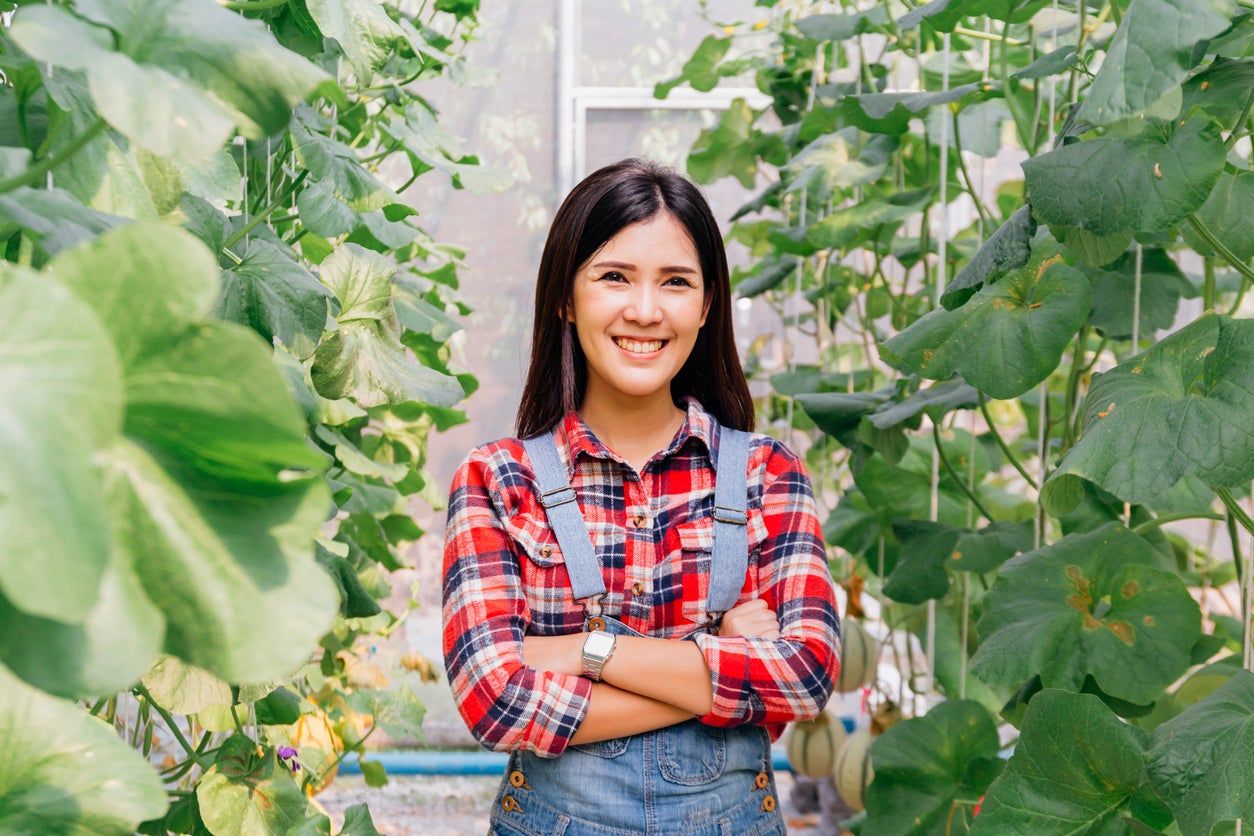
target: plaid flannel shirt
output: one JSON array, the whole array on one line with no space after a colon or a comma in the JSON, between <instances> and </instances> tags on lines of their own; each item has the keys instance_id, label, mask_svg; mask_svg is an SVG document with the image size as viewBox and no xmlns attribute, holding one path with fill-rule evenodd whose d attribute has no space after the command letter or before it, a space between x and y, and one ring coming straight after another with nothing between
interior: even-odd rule
<instances>
[{"instance_id":1,"label":"plaid flannel shirt","mask_svg":"<svg viewBox=\"0 0 1254 836\"><path fill-rule=\"evenodd\" d=\"M510 437L475 447L460 464L451 484L443 562L443 654L456 705L474 738L494 751L530 750L545 758L560 756L587 713L592 681L584 677L540 670L523 664L523 635L557 635L581 631L585 612L573 597L559 547L537 495L534 474L520 440ZM839 670L839 618L811 484L803 462L779 440L754 432L748 461L748 572L737 603L760 597L778 615L781 638L723 637L702 632L693 636L711 672L713 708L699 720L713 726L764 725L775 742L789 721L814 718L826 705ZM624 460L600 442L573 409L564 417L556 437L593 543L602 562L605 587L602 610L647 637L680 638L704 622L713 532L712 417L695 398L687 397L687 418L668 446L637 475Z\"/></svg>"}]
</instances>

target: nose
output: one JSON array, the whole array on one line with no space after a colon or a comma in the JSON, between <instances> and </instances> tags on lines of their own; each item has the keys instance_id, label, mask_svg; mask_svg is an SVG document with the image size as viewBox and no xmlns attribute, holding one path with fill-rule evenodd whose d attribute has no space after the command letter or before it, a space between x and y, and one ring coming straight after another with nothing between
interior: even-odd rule
<instances>
[{"instance_id":1,"label":"nose","mask_svg":"<svg viewBox=\"0 0 1254 836\"><path fill-rule=\"evenodd\" d=\"M663 313L659 300L659 289L647 282L639 282L633 290L628 305L624 311L624 319L644 325L656 323L662 320Z\"/></svg>"}]
</instances>

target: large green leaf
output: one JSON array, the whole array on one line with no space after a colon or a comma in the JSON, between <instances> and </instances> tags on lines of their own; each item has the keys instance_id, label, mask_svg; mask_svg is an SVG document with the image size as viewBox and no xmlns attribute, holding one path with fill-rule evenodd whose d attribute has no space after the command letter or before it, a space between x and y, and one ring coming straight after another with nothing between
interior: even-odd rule
<instances>
[{"instance_id":1,"label":"large green leaf","mask_svg":"<svg viewBox=\"0 0 1254 836\"><path fill-rule=\"evenodd\" d=\"M992 285L985 285L961 307L951 311L939 309L929 313L880 346L881 356L897 369L933 379L945 379L958 372L974 386L999 400L1018 396L1046 378L1058 366L1062 353L1088 314L1090 303L1089 281L1081 272L1065 264L1054 247L1037 246L1029 262Z\"/></svg>"},{"instance_id":2,"label":"large green leaf","mask_svg":"<svg viewBox=\"0 0 1254 836\"><path fill-rule=\"evenodd\" d=\"M1164 95L1178 86L1196 61L1193 56L1194 45L1213 37L1228 28L1236 8L1236 0L1134 0L1128 7L1101 66L1081 106L1079 117L1093 124L1104 125L1121 118L1144 112Z\"/></svg>"},{"instance_id":3,"label":"large green leaf","mask_svg":"<svg viewBox=\"0 0 1254 836\"><path fill-rule=\"evenodd\" d=\"M924 115L928 109L938 105L950 105L981 95L987 95L992 90L992 85L972 83L958 86L943 92L905 92L871 93L847 96L837 104L836 110L847 122L865 131L876 133L905 134L911 119Z\"/></svg>"},{"instance_id":4,"label":"large green leaf","mask_svg":"<svg viewBox=\"0 0 1254 836\"><path fill-rule=\"evenodd\" d=\"M223 744L215 764L197 784L196 793L200 814L208 830L216 836L252 836L256 834L281 834L304 823L308 804L304 795L284 766L278 763L275 751L267 747L258 755L259 744L241 735L234 735Z\"/></svg>"},{"instance_id":5,"label":"large green leaf","mask_svg":"<svg viewBox=\"0 0 1254 836\"><path fill-rule=\"evenodd\" d=\"M866 793L867 831L888 834L933 834L940 836L966 832L966 817L960 806L977 800L1005 766L998 754L1000 746L996 724L986 708L973 700L947 700L931 708L925 715L898 723L875 739L870 750L875 776Z\"/></svg>"},{"instance_id":6,"label":"large green leaf","mask_svg":"<svg viewBox=\"0 0 1254 836\"><path fill-rule=\"evenodd\" d=\"M1239 670L1212 694L1155 729L1146 767L1149 782L1174 813L1184 836L1209 836L1216 823L1242 818L1248 823L1254 820L1254 729L1254 671Z\"/></svg>"},{"instance_id":7,"label":"large green leaf","mask_svg":"<svg viewBox=\"0 0 1254 836\"><path fill-rule=\"evenodd\" d=\"M325 37L335 38L360 83L365 86L372 80L374 72L383 66L396 42L405 40L405 32L387 14L383 5L372 0L305 0L305 7Z\"/></svg>"},{"instance_id":8,"label":"large green leaf","mask_svg":"<svg viewBox=\"0 0 1254 836\"><path fill-rule=\"evenodd\" d=\"M984 285L993 284L1010 270L1021 267L1027 263L1031 255L1031 241L1036 231L1036 225L1033 220L1028 206L1023 206L992 234L971 259L945 288L940 299L942 306L947 310L952 310L962 305Z\"/></svg>"},{"instance_id":9,"label":"large green leaf","mask_svg":"<svg viewBox=\"0 0 1254 836\"><path fill-rule=\"evenodd\" d=\"M337 200L355 212L375 211L398 201L397 195L362 164L353 148L325 134L333 124L311 107L302 105L293 110L290 126L292 144L297 159L303 167L309 170L313 182L321 182ZM305 208L298 196L298 203L304 215Z\"/></svg>"},{"instance_id":10,"label":"large green leaf","mask_svg":"<svg viewBox=\"0 0 1254 836\"><path fill-rule=\"evenodd\" d=\"M1254 413L1254 321L1207 315L1095 379L1084 404L1084 435L1066 454L1044 486L1042 499L1047 509L1057 515L1075 506L1079 479L1089 479L1126 502L1142 503L1168 490L1185 474L1194 474L1211 487L1233 487L1247 483L1254 475L1254 429L1249 416Z\"/></svg>"},{"instance_id":11,"label":"large green leaf","mask_svg":"<svg viewBox=\"0 0 1254 836\"><path fill-rule=\"evenodd\" d=\"M249 326L268 341L276 337L298 357L306 358L315 350L326 325L330 292L306 269L281 248L265 240L254 238L247 242L241 262L224 271L222 291L215 310L217 316Z\"/></svg>"},{"instance_id":12,"label":"large green leaf","mask_svg":"<svg viewBox=\"0 0 1254 836\"><path fill-rule=\"evenodd\" d=\"M759 159L778 165L783 164L787 158L787 150L781 138L775 133L766 134L753 126L759 115L743 99L737 98L730 104L717 125L702 131L690 150L686 164L688 173L699 183L709 183L726 176L733 176L747 189L754 189Z\"/></svg>"},{"instance_id":13,"label":"large green leaf","mask_svg":"<svg viewBox=\"0 0 1254 836\"><path fill-rule=\"evenodd\" d=\"M460 401L464 393L457 379L427 367L408 355L399 340L399 327L392 303L392 277L396 269L395 264L387 258L352 244L344 244L324 261L321 267L321 279L340 300L339 328L319 346L313 358L312 376L319 393L328 398L352 397L363 406L413 400L450 407Z\"/></svg>"},{"instance_id":14,"label":"large green leaf","mask_svg":"<svg viewBox=\"0 0 1254 836\"><path fill-rule=\"evenodd\" d=\"M1140 790L1147 734L1122 721L1095 696L1047 688L1031 698L1016 748L1004 772L989 788L971 832L975 836L1020 833L1065 836L1072 834L1131 834L1135 832L1123 817Z\"/></svg>"},{"instance_id":15,"label":"large green leaf","mask_svg":"<svg viewBox=\"0 0 1254 836\"><path fill-rule=\"evenodd\" d=\"M58 67L86 72L93 102L108 122L133 141L159 155L205 159L224 143L233 125L254 138L273 133L285 126L292 107L330 77L296 53L280 47L264 24L238 15L209 0L89 0L75 4L76 17L62 7L26 6L15 18L10 35L29 55Z\"/></svg>"},{"instance_id":16,"label":"large green leaf","mask_svg":"<svg viewBox=\"0 0 1254 836\"><path fill-rule=\"evenodd\" d=\"M7 265L0 275L0 473L0 592L34 615L80 623L97 603L99 584L109 562L108 511L97 485L97 471L90 456L119 432L122 421L122 373L105 328L90 307L43 276ZM0 646L7 646L11 639L0 632Z\"/></svg>"},{"instance_id":17,"label":"large green leaf","mask_svg":"<svg viewBox=\"0 0 1254 836\"><path fill-rule=\"evenodd\" d=\"M50 560L47 542L26 569L35 573L8 595L0 616L26 646L58 654L51 664L26 651L5 652L16 673L52 692L78 696L126 687L147 668L164 631L164 650L237 683L285 675L302 663L335 614L337 602L333 583L313 560L313 541L330 501L320 477L324 457L307 442L301 415L265 345L245 327L205 319L217 294L218 268L212 255L189 232L159 224L129 224L56 256L42 280L40 298L53 306L61 326L42 329L70 347L88 335L97 375L74 386L82 405L62 397L71 408L35 423L52 429L95 404L94 423L67 427L61 439L39 440L30 451L56 451L63 456L97 465L76 474L82 491L107 504L107 522L85 512L68 525L46 507L31 508L24 526L65 525L65 531L109 545L99 603L79 626L38 621L32 591L60 587L62 596L100 583L98 558L82 545ZM63 361L23 395L28 404L43 404L29 392L61 392L50 383L81 371L81 362L62 350ZM119 394L93 390L120 361L126 422L118 426ZM71 340L63 326L86 302L98 320L74 321ZM100 281L101 263L110 265L110 281ZM32 313L22 318L33 328L41 321ZM5 311L23 312L17 301Z\"/></svg>"},{"instance_id":18,"label":"large green leaf","mask_svg":"<svg viewBox=\"0 0 1254 836\"><path fill-rule=\"evenodd\" d=\"M1175 225L1203 204L1224 167L1225 151L1218 127L1208 120L1195 117L1163 139L1155 126L1144 135L1126 139L1109 135L1066 145L1023 162L1029 199L1035 219L1052 226L1077 227L1100 237L1126 231L1141 233L1159 232Z\"/></svg>"},{"instance_id":19,"label":"large green leaf","mask_svg":"<svg viewBox=\"0 0 1254 836\"><path fill-rule=\"evenodd\" d=\"M444 171L449 175L455 188L464 188L474 194L499 193L515 182L512 173L503 167L484 165L464 147L464 141L437 122L436 115L425 102L415 102L404 109L403 113L391 112L388 118L380 123L381 132L397 141L409 157L414 174L421 174L428 167Z\"/></svg>"},{"instance_id":20,"label":"large green leaf","mask_svg":"<svg viewBox=\"0 0 1254 836\"><path fill-rule=\"evenodd\" d=\"M120 740L111 726L87 714L80 706L44 695L0 667L0 736L5 754L0 760L0 832L18 834L74 834L84 836L132 833L141 821L162 816L168 804L161 781L147 763Z\"/></svg>"},{"instance_id":21,"label":"large green leaf","mask_svg":"<svg viewBox=\"0 0 1254 836\"><path fill-rule=\"evenodd\" d=\"M805 234L806 241L815 249L830 249L846 248L866 240L883 226L900 223L919 212L932 200L931 190L924 189L895 193L884 198L869 198L855 205L834 211L818 222L809 227ZM772 236L772 243L780 243L776 237Z\"/></svg>"},{"instance_id":22,"label":"large green leaf","mask_svg":"<svg viewBox=\"0 0 1254 836\"><path fill-rule=\"evenodd\" d=\"M1143 538L1113 523L1090 533L1068 535L1056 543L1011 559L1004 565L985 601L985 610L976 627L982 642L971 662L972 673L989 683L1017 683L1039 673L1044 686L1079 690L1087 674L1109 695L1142 705L1150 702L1190 666L1190 652L1200 635L1200 609L1176 573L1160 567L1161 558Z\"/></svg>"}]
</instances>

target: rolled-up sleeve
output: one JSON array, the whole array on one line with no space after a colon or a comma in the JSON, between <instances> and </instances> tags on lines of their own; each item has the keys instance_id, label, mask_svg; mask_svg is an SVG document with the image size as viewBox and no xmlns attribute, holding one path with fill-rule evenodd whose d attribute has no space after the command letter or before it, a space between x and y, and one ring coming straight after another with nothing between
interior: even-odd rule
<instances>
[{"instance_id":1,"label":"rolled-up sleeve","mask_svg":"<svg viewBox=\"0 0 1254 836\"><path fill-rule=\"evenodd\" d=\"M484 747L494 751L530 750L543 757L561 756L587 713L592 682L579 676L539 670L524 664L522 642L530 617L517 560L493 499L491 466L477 447L459 466L450 488L443 560L443 653L446 670L457 708L473 737Z\"/></svg>"},{"instance_id":2,"label":"rolled-up sleeve","mask_svg":"<svg viewBox=\"0 0 1254 836\"><path fill-rule=\"evenodd\" d=\"M811 719L821 713L831 694L840 669L840 632L834 586L829 570L812 485L803 462L783 444L773 440L765 465L762 499L763 520L768 533L762 543L757 566L759 595L775 613L780 623L780 638L773 640L755 637L724 637L698 632L691 637L702 651L711 674L713 701L712 710L698 719L709 725L727 727L748 723L764 725Z\"/></svg>"}]
</instances>

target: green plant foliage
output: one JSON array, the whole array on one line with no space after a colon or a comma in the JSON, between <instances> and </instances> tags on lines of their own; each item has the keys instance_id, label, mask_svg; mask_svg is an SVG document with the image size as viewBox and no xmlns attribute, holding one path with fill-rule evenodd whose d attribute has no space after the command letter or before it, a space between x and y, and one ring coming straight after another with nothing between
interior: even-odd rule
<instances>
[{"instance_id":1,"label":"green plant foliage","mask_svg":"<svg viewBox=\"0 0 1254 836\"><path fill-rule=\"evenodd\" d=\"M1177 575L1162 566L1162 559L1143 538L1113 523L1092 532L1073 535L1040 550L1029 552L1006 562L987 597L985 610L976 627L982 642L972 661L972 673L989 682L1018 682L1039 673L1045 686L1079 690L1085 675L1092 675L1103 691L1115 697L1142 704L1150 701L1189 667L1191 650L1200 635L1200 610Z\"/></svg>"},{"instance_id":2,"label":"green plant foliage","mask_svg":"<svg viewBox=\"0 0 1254 836\"><path fill-rule=\"evenodd\" d=\"M1254 818L1254 782L1249 774L1252 768L1248 754L1254 742L1254 672L1238 670L1214 692L1155 730L1146 768L1149 783L1171 810L1185 836L1204 836L1211 833L1217 823L1242 818L1248 821Z\"/></svg>"},{"instance_id":3,"label":"green plant foliage","mask_svg":"<svg viewBox=\"0 0 1254 836\"><path fill-rule=\"evenodd\" d=\"M974 294L962 307L952 311L937 310L924 316L880 347L882 356L900 370L935 379L945 379L958 372L975 387L998 399L1017 397L1044 379L1057 365L1074 332L1087 316L1090 304L1089 282L1079 271L1063 262L1061 256L1045 247L1038 247L1027 264Z\"/></svg>"},{"instance_id":4,"label":"green plant foliage","mask_svg":"<svg viewBox=\"0 0 1254 836\"><path fill-rule=\"evenodd\" d=\"M950 571L991 572L1017 553L1031 549L1032 533L1029 526L1011 523L994 523L978 531L968 531L943 524L917 520L894 523L894 532L901 544L903 557L886 580L883 592L894 600L905 603L921 603L926 600L943 598L950 589Z\"/></svg>"},{"instance_id":5,"label":"green plant foliage","mask_svg":"<svg viewBox=\"0 0 1254 836\"><path fill-rule=\"evenodd\" d=\"M1031 699L1015 751L1001 776L990 786L971 832L976 835L1026 831L1043 834L1100 833L1135 833L1126 818L1141 789L1143 763L1148 734L1119 720L1097 697L1048 687ZM1075 734L1060 734L1059 729L1075 729Z\"/></svg>"},{"instance_id":6,"label":"green plant foliage","mask_svg":"<svg viewBox=\"0 0 1254 836\"><path fill-rule=\"evenodd\" d=\"M1126 502L1143 502L1164 492L1189 473L1215 488L1245 484L1254 465L1254 437L1248 417L1254 409L1251 356L1254 347L1254 320L1234 320L1212 315L1203 317L1096 379L1084 405L1085 436L1061 461L1044 488L1043 501L1051 511L1058 514L1074 507L1079 478L1088 479Z\"/></svg>"},{"instance_id":7,"label":"green plant foliage","mask_svg":"<svg viewBox=\"0 0 1254 836\"><path fill-rule=\"evenodd\" d=\"M871 832L937 834L967 832L967 814L954 808L969 803L981 796L1005 765L998 755L999 741L993 718L981 704L968 700L949 700L937 706L922 717L907 720L891 728L875 739L870 752L876 777L866 795L867 826Z\"/></svg>"},{"instance_id":8,"label":"green plant foliage","mask_svg":"<svg viewBox=\"0 0 1254 836\"><path fill-rule=\"evenodd\" d=\"M142 758L119 740L113 729L71 703L48 696L17 679L0 666L0 737L6 750L0 770L0 830L11 833L46 833L69 832L114 833L131 832L142 821L162 815L168 803L161 783Z\"/></svg>"},{"instance_id":9,"label":"green plant foliage","mask_svg":"<svg viewBox=\"0 0 1254 836\"><path fill-rule=\"evenodd\" d=\"M199 782L196 792L200 816L211 833L233 836L255 833L284 832L303 823L306 816L306 800L289 772L278 762L274 749L260 746L246 736L234 735L223 743L214 765Z\"/></svg>"}]
</instances>

